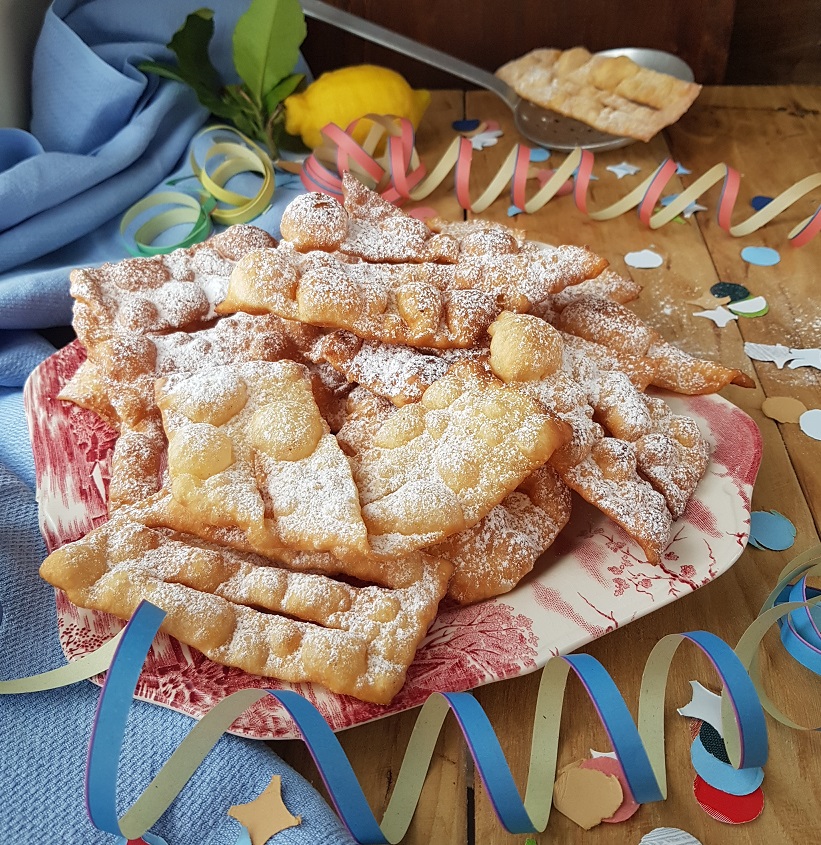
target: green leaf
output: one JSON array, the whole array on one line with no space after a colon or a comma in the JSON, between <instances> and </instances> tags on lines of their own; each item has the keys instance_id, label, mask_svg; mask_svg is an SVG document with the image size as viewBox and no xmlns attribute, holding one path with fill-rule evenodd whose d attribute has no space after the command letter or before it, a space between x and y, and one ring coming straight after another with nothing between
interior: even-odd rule
<instances>
[{"instance_id":1,"label":"green leaf","mask_svg":"<svg viewBox=\"0 0 821 845\"><path fill-rule=\"evenodd\" d=\"M262 104L264 96L289 75L297 62L300 46L307 33L303 12L298 0L253 0L248 9L238 20L233 33L233 57L236 70L257 103Z\"/></svg>"},{"instance_id":2,"label":"green leaf","mask_svg":"<svg viewBox=\"0 0 821 845\"><path fill-rule=\"evenodd\" d=\"M187 80L180 76L179 69L175 66L153 61L147 61L139 64L138 69L146 73L152 73L159 76L183 83L188 84Z\"/></svg>"},{"instance_id":3,"label":"green leaf","mask_svg":"<svg viewBox=\"0 0 821 845\"><path fill-rule=\"evenodd\" d=\"M208 48L214 32L213 10L203 8L188 15L183 25L174 35L168 45L177 57L180 77L199 93L199 91L217 93L222 86L222 81L209 56Z\"/></svg>"},{"instance_id":4,"label":"green leaf","mask_svg":"<svg viewBox=\"0 0 821 845\"><path fill-rule=\"evenodd\" d=\"M286 99L294 91L304 78L304 74L291 74L276 85L264 95L263 103L266 113L271 114L279 103Z\"/></svg>"}]
</instances>

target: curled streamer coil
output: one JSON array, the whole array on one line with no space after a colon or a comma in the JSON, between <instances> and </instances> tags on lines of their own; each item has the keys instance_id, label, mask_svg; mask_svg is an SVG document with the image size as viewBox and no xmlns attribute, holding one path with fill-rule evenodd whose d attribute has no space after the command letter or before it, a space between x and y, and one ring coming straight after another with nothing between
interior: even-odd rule
<instances>
[{"instance_id":1,"label":"curled streamer coil","mask_svg":"<svg viewBox=\"0 0 821 845\"><path fill-rule=\"evenodd\" d=\"M639 804L665 799L667 795L664 730L664 701L669 669L677 648L685 639L699 648L712 662L722 681L722 731L729 759L736 768L763 767L767 757L767 735L763 709L790 727L808 730L782 714L762 689L757 654L762 638L775 621L782 625L782 638L791 654L811 669L817 669L805 653L821 654L821 632L812 612L821 595L807 586L808 577L821 577L821 545L795 558L782 573L759 616L742 636L735 650L715 635L703 631L667 635L656 644L645 664L636 723L610 675L594 657L582 654L551 658L542 671L532 735L530 764L524 801L520 795L492 726L477 700L470 693L437 693L430 696L419 713L383 820L378 823L343 750L321 713L306 699L292 691L243 689L221 700L190 732L130 809L120 818L116 811L117 771L128 713L142 665L165 612L144 601L118 636L81 660L32 678L0 682L0 694L38 691L85 679L109 667L100 697L90 742L86 782L88 813L97 828L134 840L144 835L166 810L235 718L267 694L275 697L294 720L318 768L338 815L359 844L399 843L412 819L445 717L453 711L501 824L511 833L542 832L548 824L556 769L561 715L567 679L572 669L593 703L622 766L631 793ZM784 629L801 638L803 651L795 651Z\"/></svg>"},{"instance_id":2,"label":"curled streamer coil","mask_svg":"<svg viewBox=\"0 0 821 845\"><path fill-rule=\"evenodd\" d=\"M513 206L532 214L553 199L569 179L574 179L573 196L578 209L596 222L611 219L637 207L640 220L652 229L657 229L677 217L710 188L720 183L722 187L717 210L717 221L720 227L736 238L753 233L821 185L821 173L812 174L791 186L741 223L731 224L740 185L740 173L724 163L717 164L699 177L661 210L655 211L658 202L677 169L677 164L668 158L643 182L614 204L596 211L588 208L588 191L594 160L592 152L577 148L570 152L563 163L532 197L526 198L531 149L518 143L514 146L490 183L476 200L471 199L469 186L473 149L468 138L457 136L430 172L421 161L416 149L413 126L407 119L368 114L372 127L362 146L355 142L351 133L359 121L355 121L345 131L331 123L322 130L324 142L304 163L301 176L305 188L341 197L341 174L350 169L377 189L389 201L398 203L407 200L419 201L430 195L452 172L456 197L462 208L477 213L484 211L509 187ZM814 213L796 225L788 234L789 241L796 247L806 245L821 229L821 208L820 204Z\"/></svg>"}]
</instances>

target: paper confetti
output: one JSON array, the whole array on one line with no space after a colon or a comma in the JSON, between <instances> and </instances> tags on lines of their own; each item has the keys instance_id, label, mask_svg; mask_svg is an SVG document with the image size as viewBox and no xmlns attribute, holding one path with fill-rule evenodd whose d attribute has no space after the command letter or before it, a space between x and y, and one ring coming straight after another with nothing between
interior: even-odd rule
<instances>
[{"instance_id":1,"label":"paper confetti","mask_svg":"<svg viewBox=\"0 0 821 845\"><path fill-rule=\"evenodd\" d=\"M712 320L718 326L723 328L730 322L739 318L723 306L718 307L710 310L706 310L694 313L693 316L703 317Z\"/></svg>"},{"instance_id":2,"label":"paper confetti","mask_svg":"<svg viewBox=\"0 0 821 845\"><path fill-rule=\"evenodd\" d=\"M523 210L514 205L510 205L507 210L507 217L514 217L522 213Z\"/></svg>"},{"instance_id":3,"label":"paper confetti","mask_svg":"<svg viewBox=\"0 0 821 845\"><path fill-rule=\"evenodd\" d=\"M504 134L500 129L494 130L486 130L475 134L469 137L471 147L475 150L480 150L497 144L499 138Z\"/></svg>"},{"instance_id":4,"label":"paper confetti","mask_svg":"<svg viewBox=\"0 0 821 845\"><path fill-rule=\"evenodd\" d=\"M555 783L553 802L557 810L584 829L589 830L617 812L624 799L622 789L618 778L593 769L581 769L581 760L562 769Z\"/></svg>"},{"instance_id":5,"label":"paper confetti","mask_svg":"<svg viewBox=\"0 0 821 845\"><path fill-rule=\"evenodd\" d=\"M714 297L721 298L727 297L732 301L737 301L746 299L750 297L750 291L742 285L728 282L718 282L710 287L710 292Z\"/></svg>"},{"instance_id":6,"label":"paper confetti","mask_svg":"<svg viewBox=\"0 0 821 845\"><path fill-rule=\"evenodd\" d=\"M728 763L723 762L708 752L698 735L691 746L691 758L693 766L698 776L706 783L714 788L730 795L737 796L749 795L760 787L764 779L764 773L762 768L756 767L737 769Z\"/></svg>"},{"instance_id":7,"label":"paper confetti","mask_svg":"<svg viewBox=\"0 0 821 845\"><path fill-rule=\"evenodd\" d=\"M821 410L817 409L805 411L799 419L799 425L802 432L816 440L821 440Z\"/></svg>"},{"instance_id":8,"label":"paper confetti","mask_svg":"<svg viewBox=\"0 0 821 845\"><path fill-rule=\"evenodd\" d=\"M821 369L821 349L802 349L790 348L792 359L789 364L790 369L793 369L804 366L808 366Z\"/></svg>"},{"instance_id":9,"label":"paper confetti","mask_svg":"<svg viewBox=\"0 0 821 845\"><path fill-rule=\"evenodd\" d=\"M621 787L623 795L622 803L612 815L601 820L606 823L618 823L626 820L634 815L638 810L640 805L636 802L631 793L621 765L618 761L606 756L601 756L583 761L578 766L583 769L595 770L617 778Z\"/></svg>"},{"instance_id":10,"label":"paper confetti","mask_svg":"<svg viewBox=\"0 0 821 845\"><path fill-rule=\"evenodd\" d=\"M546 161L550 158L551 152L543 147L538 147L530 149L529 161L538 163Z\"/></svg>"},{"instance_id":11,"label":"paper confetti","mask_svg":"<svg viewBox=\"0 0 821 845\"><path fill-rule=\"evenodd\" d=\"M780 262L780 255L776 250L768 247L748 246L741 249L741 255L742 259L753 265L762 266L772 266Z\"/></svg>"},{"instance_id":12,"label":"paper confetti","mask_svg":"<svg viewBox=\"0 0 821 845\"><path fill-rule=\"evenodd\" d=\"M781 344L774 345L745 342L744 347L744 351L751 359L775 363L779 369L783 368L784 364L793 358L793 351L789 348Z\"/></svg>"},{"instance_id":13,"label":"paper confetti","mask_svg":"<svg viewBox=\"0 0 821 845\"><path fill-rule=\"evenodd\" d=\"M694 201L693 201L684 208L681 213L684 218L688 219L697 211L704 211L708 208ZM663 207L668 206L678 198L678 194L672 194L662 198L660 202Z\"/></svg>"},{"instance_id":14,"label":"paper confetti","mask_svg":"<svg viewBox=\"0 0 821 845\"><path fill-rule=\"evenodd\" d=\"M730 764L729 756L728 756L725 743L720 733L707 722L702 722L698 735L704 747L711 755L715 757L723 763Z\"/></svg>"},{"instance_id":15,"label":"paper confetti","mask_svg":"<svg viewBox=\"0 0 821 845\"><path fill-rule=\"evenodd\" d=\"M751 513L750 536L749 543L756 548L780 551L790 548L794 544L796 533L795 527L788 518L777 512L772 511L756 511Z\"/></svg>"},{"instance_id":16,"label":"paper confetti","mask_svg":"<svg viewBox=\"0 0 821 845\"><path fill-rule=\"evenodd\" d=\"M760 788L745 796L733 796L712 787L696 775L693 788L696 799L701 807L715 820L730 824L740 824L752 821L760 815L764 806L764 797L763 792Z\"/></svg>"},{"instance_id":17,"label":"paper confetti","mask_svg":"<svg viewBox=\"0 0 821 845\"><path fill-rule=\"evenodd\" d=\"M676 165L676 172L675 170L676 175L688 175L692 173L692 171L679 162Z\"/></svg>"},{"instance_id":18,"label":"paper confetti","mask_svg":"<svg viewBox=\"0 0 821 845\"><path fill-rule=\"evenodd\" d=\"M707 689L699 681L690 681L692 693L691 702L676 711L681 715L690 718L699 720L710 725L722 736L721 705L721 696Z\"/></svg>"},{"instance_id":19,"label":"paper confetti","mask_svg":"<svg viewBox=\"0 0 821 845\"><path fill-rule=\"evenodd\" d=\"M641 269L650 269L660 267L664 262L662 256L650 249L645 249L627 253L624 258L626 264L631 267Z\"/></svg>"},{"instance_id":20,"label":"paper confetti","mask_svg":"<svg viewBox=\"0 0 821 845\"><path fill-rule=\"evenodd\" d=\"M768 312L769 306L765 297L761 296L756 296L743 300L731 302L727 307L733 313L741 316L752 317L763 316Z\"/></svg>"},{"instance_id":21,"label":"paper confetti","mask_svg":"<svg viewBox=\"0 0 821 845\"><path fill-rule=\"evenodd\" d=\"M480 127L481 123L480 119L464 119L455 121L452 123L452 127L456 132L465 133L473 132Z\"/></svg>"},{"instance_id":22,"label":"paper confetti","mask_svg":"<svg viewBox=\"0 0 821 845\"><path fill-rule=\"evenodd\" d=\"M250 802L230 807L227 813L242 824L249 833L253 845L263 845L274 835L287 828L301 824L301 817L292 815L285 806L281 796L281 776L274 775L265 790L255 799Z\"/></svg>"},{"instance_id":23,"label":"paper confetti","mask_svg":"<svg viewBox=\"0 0 821 845\"><path fill-rule=\"evenodd\" d=\"M797 424L802 414L806 412L807 408L800 400L789 397L768 397L762 402L761 410L766 416L779 422Z\"/></svg>"},{"instance_id":24,"label":"paper confetti","mask_svg":"<svg viewBox=\"0 0 821 845\"><path fill-rule=\"evenodd\" d=\"M752 198L750 204L755 211L759 211L768 205L772 201L771 197L761 195L757 195Z\"/></svg>"},{"instance_id":25,"label":"paper confetti","mask_svg":"<svg viewBox=\"0 0 821 845\"><path fill-rule=\"evenodd\" d=\"M616 175L619 180L629 175L634 175L640 171L640 168L627 162L622 162L616 165L609 165L606 169Z\"/></svg>"},{"instance_id":26,"label":"paper confetti","mask_svg":"<svg viewBox=\"0 0 821 845\"><path fill-rule=\"evenodd\" d=\"M643 836L638 845L703 845L700 841L686 831L676 828L661 827L652 830Z\"/></svg>"},{"instance_id":27,"label":"paper confetti","mask_svg":"<svg viewBox=\"0 0 821 845\"><path fill-rule=\"evenodd\" d=\"M694 305L702 308L703 309L709 309L716 306L728 304L731 300L729 296L725 296L717 298L709 293L705 293L698 299L694 299L688 300L688 304Z\"/></svg>"}]
</instances>

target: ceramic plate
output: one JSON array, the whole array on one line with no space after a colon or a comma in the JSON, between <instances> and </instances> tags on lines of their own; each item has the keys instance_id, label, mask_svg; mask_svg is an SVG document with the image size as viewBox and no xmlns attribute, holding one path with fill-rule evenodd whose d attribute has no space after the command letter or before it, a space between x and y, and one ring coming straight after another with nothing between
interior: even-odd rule
<instances>
[{"instance_id":1,"label":"ceramic plate","mask_svg":"<svg viewBox=\"0 0 821 845\"><path fill-rule=\"evenodd\" d=\"M157 636L137 687L137 696L199 718L226 695L244 687L293 688L313 702L335 731L420 705L432 691L458 691L537 670L552 656L568 652L700 588L728 569L742 553L749 534L751 492L761 457L761 437L752 419L721 397L665 397L674 411L694 417L713 446L711 463L683 517L676 523L661 565L646 564L639 549L617 526L575 497L573 519L530 574L511 593L473 606L442 608L409 670L404 688L389 706L378 706L331 693L314 684L288 685L214 664L199 653L165 635ZM25 396L35 461L41 528L50 551L81 536L106 519L106 490L116 433L97 416L55 398L85 357L83 348L76 341L42 363L28 379ZM75 659L98 647L124 626L120 619L74 607L58 590L57 623L66 658ZM233 724L233 732L258 739L289 738L297 734L272 697L265 697Z\"/></svg>"}]
</instances>

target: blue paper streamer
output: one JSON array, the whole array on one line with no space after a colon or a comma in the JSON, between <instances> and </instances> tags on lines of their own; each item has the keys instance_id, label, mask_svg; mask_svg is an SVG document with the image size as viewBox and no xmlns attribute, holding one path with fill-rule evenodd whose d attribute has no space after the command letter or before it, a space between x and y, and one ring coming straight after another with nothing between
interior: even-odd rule
<instances>
[{"instance_id":1,"label":"blue paper streamer","mask_svg":"<svg viewBox=\"0 0 821 845\"><path fill-rule=\"evenodd\" d=\"M98 828L118 835L122 832L116 810L117 770L129 708L145 656L165 614L162 610L144 601L140 604L124 630L102 689L90 743L86 784L86 799L90 818ZM296 724L316 764L335 809L356 840L363 845L385 845L402 837L387 838L372 812L341 745L323 717L309 701L291 690L267 690L285 709ZM640 804L663 799L663 792L654 774L640 734L625 703L612 678L597 660L581 653L560 658L576 673L596 708L623 767L630 790ZM523 803L493 728L477 700L469 693L435 693L430 699L439 699L454 713L501 823L511 834L539 832ZM719 638L706 632L691 632L681 636L695 644L708 656L720 675L735 711L741 739L742 757L748 766L761 766L766 759L767 749L763 712L748 675L732 649Z\"/></svg>"}]
</instances>

